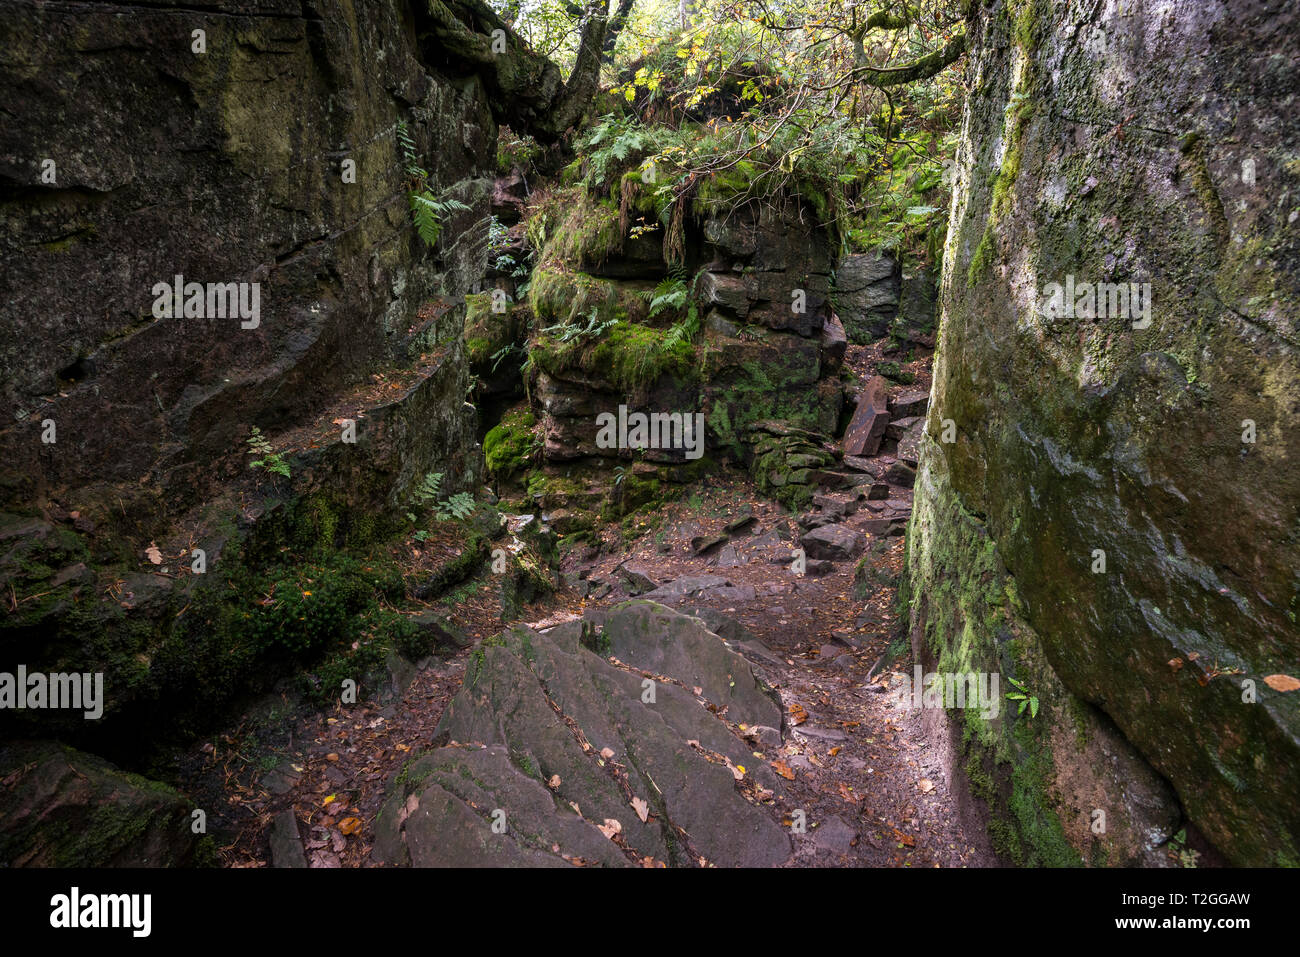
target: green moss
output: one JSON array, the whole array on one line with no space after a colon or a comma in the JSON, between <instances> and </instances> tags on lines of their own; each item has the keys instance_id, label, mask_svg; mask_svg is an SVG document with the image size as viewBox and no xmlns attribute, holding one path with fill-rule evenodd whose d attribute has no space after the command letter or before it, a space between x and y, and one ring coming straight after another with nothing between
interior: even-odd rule
<instances>
[{"instance_id":1,"label":"green moss","mask_svg":"<svg viewBox=\"0 0 1300 957\"><path fill-rule=\"evenodd\" d=\"M620 217L617 205L591 197L585 189L564 190L546 207L548 234L542 256L543 260L567 262L580 269L589 269L600 266L622 249L623 239L619 224Z\"/></svg>"},{"instance_id":2,"label":"green moss","mask_svg":"<svg viewBox=\"0 0 1300 957\"><path fill-rule=\"evenodd\" d=\"M485 435L483 446L488 471L499 478L505 478L526 469L532 461L540 444L535 428L536 422L532 412L526 409L520 409L509 413Z\"/></svg>"},{"instance_id":3,"label":"green moss","mask_svg":"<svg viewBox=\"0 0 1300 957\"><path fill-rule=\"evenodd\" d=\"M876 369L877 373L886 378L904 385L909 384L915 381L915 375L909 371L903 369L897 361L884 361L877 364Z\"/></svg>"},{"instance_id":4,"label":"green moss","mask_svg":"<svg viewBox=\"0 0 1300 957\"><path fill-rule=\"evenodd\" d=\"M972 287L988 269L996 253L996 232L998 224L1010 204L1011 191L1019 175L1024 148L1025 133L1035 112L1035 104L1031 96L1035 74L1035 55L1041 27L1035 0L1021 0L1015 19L1015 36L1024 58L1020 81L1011 95L1004 112L1002 160L992 186L990 204L984 232L968 267L967 280Z\"/></svg>"},{"instance_id":5,"label":"green moss","mask_svg":"<svg viewBox=\"0 0 1300 957\"><path fill-rule=\"evenodd\" d=\"M536 338L531 353L534 363L549 374L559 375L568 369L577 368L606 378L610 383L628 393L645 389L667 375L680 384L699 382L701 374L696 346L683 339L668 343L664 330L632 322L620 321L594 341L576 340L565 343L544 336Z\"/></svg>"},{"instance_id":6,"label":"green moss","mask_svg":"<svg viewBox=\"0 0 1300 957\"><path fill-rule=\"evenodd\" d=\"M549 261L539 264L533 271L528 293L530 307L534 315L544 324L571 322L587 316L594 310L600 321L627 317L626 303L621 301L615 284L571 269L560 263Z\"/></svg>"}]
</instances>

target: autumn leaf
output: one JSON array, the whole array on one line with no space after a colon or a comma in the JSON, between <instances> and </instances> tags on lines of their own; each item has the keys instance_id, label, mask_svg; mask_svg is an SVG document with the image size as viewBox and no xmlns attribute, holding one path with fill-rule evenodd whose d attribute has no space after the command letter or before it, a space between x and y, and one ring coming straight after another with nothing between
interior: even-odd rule
<instances>
[{"instance_id":1,"label":"autumn leaf","mask_svg":"<svg viewBox=\"0 0 1300 957\"><path fill-rule=\"evenodd\" d=\"M362 826L362 822L360 818L353 816L342 819L338 825L339 831L344 835L350 835L359 831Z\"/></svg>"},{"instance_id":2,"label":"autumn leaf","mask_svg":"<svg viewBox=\"0 0 1300 957\"><path fill-rule=\"evenodd\" d=\"M1184 666L1184 661L1180 658L1170 659L1168 663L1171 668L1176 672Z\"/></svg>"},{"instance_id":3,"label":"autumn leaf","mask_svg":"<svg viewBox=\"0 0 1300 957\"><path fill-rule=\"evenodd\" d=\"M612 839L618 834L622 833L622 825L617 819L606 818L603 825L597 825L598 830L608 838Z\"/></svg>"},{"instance_id":4,"label":"autumn leaf","mask_svg":"<svg viewBox=\"0 0 1300 957\"><path fill-rule=\"evenodd\" d=\"M805 709L799 704L795 702L790 709L791 723L797 726L802 724L808 720L809 716Z\"/></svg>"},{"instance_id":5,"label":"autumn leaf","mask_svg":"<svg viewBox=\"0 0 1300 957\"><path fill-rule=\"evenodd\" d=\"M160 551L152 541L150 545L145 551L146 558L154 565L159 565L163 562L163 557Z\"/></svg>"},{"instance_id":6,"label":"autumn leaf","mask_svg":"<svg viewBox=\"0 0 1300 957\"><path fill-rule=\"evenodd\" d=\"M633 808L636 812L639 818L643 823L647 821L648 815L648 803L640 798L634 797L630 803Z\"/></svg>"},{"instance_id":7,"label":"autumn leaf","mask_svg":"<svg viewBox=\"0 0 1300 957\"><path fill-rule=\"evenodd\" d=\"M561 777L557 774L553 774L548 781L548 787L554 790L559 788L561 784Z\"/></svg>"},{"instance_id":8,"label":"autumn leaf","mask_svg":"<svg viewBox=\"0 0 1300 957\"><path fill-rule=\"evenodd\" d=\"M780 761L776 761L771 763L773 770L779 775L788 780L793 780L795 776L794 771L786 764Z\"/></svg>"},{"instance_id":9,"label":"autumn leaf","mask_svg":"<svg viewBox=\"0 0 1300 957\"><path fill-rule=\"evenodd\" d=\"M1269 687L1276 691L1285 693L1300 689L1300 680L1288 675L1282 674L1274 674L1265 677L1263 680Z\"/></svg>"},{"instance_id":10,"label":"autumn leaf","mask_svg":"<svg viewBox=\"0 0 1300 957\"><path fill-rule=\"evenodd\" d=\"M330 804L336 800L336 795L332 794L324 798L322 803L325 807Z\"/></svg>"},{"instance_id":11,"label":"autumn leaf","mask_svg":"<svg viewBox=\"0 0 1300 957\"><path fill-rule=\"evenodd\" d=\"M935 788L934 783L925 777L918 782L918 788L924 793L931 793Z\"/></svg>"},{"instance_id":12,"label":"autumn leaf","mask_svg":"<svg viewBox=\"0 0 1300 957\"><path fill-rule=\"evenodd\" d=\"M615 752L611 748L605 747L600 752L600 756L606 760L610 760L615 756Z\"/></svg>"}]
</instances>

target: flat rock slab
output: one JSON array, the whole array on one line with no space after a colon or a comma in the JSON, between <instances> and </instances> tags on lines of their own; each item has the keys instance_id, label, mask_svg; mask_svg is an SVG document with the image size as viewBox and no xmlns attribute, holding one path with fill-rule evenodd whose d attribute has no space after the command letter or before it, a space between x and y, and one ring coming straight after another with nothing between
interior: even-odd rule
<instances>
[{"instance_id":1,"label":"flat rock slab","mask_svg":"<svg viewBox=\"0 0 1300 957\"><path fill-rule=\"evenodd\" d=\"M854 415L845 433L843 449L846 456L871 456L877 453L890 421L890 415L887 409L888 393L888 384L883 377L873 376L867 383L858 401Z\"/></svg>"},{"instance_id":2,"label":"flat rock slab","mask_svg":"<svg viewBox=\"0 0 1300 957\"><path fill-rule=\"evenodd\" d=\"M308 866L295 815L292 810L287 809L280 812L273 818L269 833L269 843L273 868L307 868Z\"/></svg>"},{"instance_id":3,"label":"flat rock slab","mask_svg":"<svg viewBox=\"0 0 1300 957\"><path fill-rule=\"evenodd\" d=\"M916 416L924 417L928 410L929 397L927 392L914 391L901 394L893 399L889 404L892 415L897 419Z\"/></svg>"},{"instance_id":4,"label":"flat rock slab","mask_svg":"<svg viewBox=\"0 0 1300 957\"><path fill-rule=\"evenodd\" d=\"M642 597L648 600L677 599L694 595L709 589L714 589L731 585L730 581L723 576L713 575L699 575L697 576L684 576L645 593Z\"/></svg>"},{"instance_id":5,"label":"flat rock slab","mask_svg":"<svg viewBox=\"0 0 1300 957\"><path fill-rule=\"evenodd\" d=\"M862 533L844 524L831 524L814 529L803 536L801 542L809 558L843 561L855 558L865 549L865 543Z\"/></svg>"},{"instance_id":6,"label":"flat rock slab","mask_svg":"<svg viewBox=\"0 0 1300 957\"><path fill-rule=\"evenodd\" d=\"M782 711L775 697L761 688L744 659L729 650L719 636L708 630L700 620L649 601L634 601L618 606L605 623L602 637L611 655L640 670L673 676L689 687L701 687L705 698L726 711L732 722L780 727Z\"/></svg>"},{"instance_id":7,"label":"flat rock slab","mask_svg":"<svg viewBox=\"0 0 1300 957\"><path fill-rule=\"evenodd\" d=\"M780 708L758 684L746 662L698 620L645 601L631 601L610 610L601 635L588 623L573 620L542 634L520 625L485 643L470 661L462 688L449 705L434 735L444 745L413 760L393 782L376 826L375 857L390 864L425 866L539 866L583 863L620 866L649 856L671 865L695 865L695 853L721 866L776 866L790 858L791 841L771 811L754 803L754 784L774 791L780 784L768 767L752 758L752 747L705 707L690 689L697 687L732 720L780 728ZM611 658L674 680L654 680L611 662ZM647 802L647 819L642 822L632 800ZM727 762L748 769L739 782ZM618 821L616 840L601 831Z\"/></svg>"}]
</instances>

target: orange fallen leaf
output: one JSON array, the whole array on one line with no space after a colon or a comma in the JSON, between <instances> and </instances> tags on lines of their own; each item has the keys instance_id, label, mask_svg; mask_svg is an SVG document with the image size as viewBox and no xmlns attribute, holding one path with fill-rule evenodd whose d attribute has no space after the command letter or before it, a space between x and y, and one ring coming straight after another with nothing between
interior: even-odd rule
<instances>
[{"instance_id":1,"label":"orange fallen leaf","mask_svg":"<svg viewBox=\"0 0 1300 957\"><path fill-rule=\"evenodd\" d=\"M348 817L341 820L338 825L340 832L345 835L350 835L359 831L362 825L361 819L357 817Z\"/></svg>"},{"instance_id":2,"label":"orange fallen leaf","mask_svg":"<svg viewBox=\"0 0 1300 957\"><path fill-rule=\"evenodd\" d=\"M648 815L648 806L647 802L639 798L634 797L631 801L631 805L637 814L639 818L643 823L647 821Z\"/></svg>"},{"instance_id":3,"label":"orange fallen leaf","mask_svg":"<svg viewBox=\"0 0 1300 957\"><path fill-rule=\"evenodd\" d=\"M1300 680L1288 675L1282 674L1274 674L1265 677L1263 680L1269 687L1276 691L1285 693L1300 689Z\"/></svg>"},{"instance_id":4,"label":"orange fallen leaf","mask_svg":"<svg viewBox=\"0 0 1300 957\"><path fill-rule=\"evenodd\" d=\"M924 793L931 793L935 788L934 783L925 777L918 782L918 788Z\"/></svg>"},{"instance_id":5,"label":"orange fallen leaf","mask_svg":"<svg viewBox=\"0 0 1300 957\"><path fill-rule=\"evenodd\" d=\"M1184 661L1180 658L1170 659L1168 664L1175 672L1181 669L1184 665Z\"/></svg>"},{"instance_id":6,"label":"orange fallen leaf","mask_svg":"<svg viewBox=\"0 0 1300 957\"><path fill-rule=\"evenodd\" d=\"M776 760L772 765L773 770L779 775L789 780L793 780L795 776L794 771L786 764Z\"/></svg>"},{"instance_id":7,"label":"orange fallen leaf","mask_svg":"<svg viewBox=\"0 0 1300 957\"><path fill-rule=\"evenodd\" d=\"M809 716L805 709L800 704L796 703L791 706L790 710L791 722L795 725L800 725L808 720Z\"/></svg>"}]
</instances>

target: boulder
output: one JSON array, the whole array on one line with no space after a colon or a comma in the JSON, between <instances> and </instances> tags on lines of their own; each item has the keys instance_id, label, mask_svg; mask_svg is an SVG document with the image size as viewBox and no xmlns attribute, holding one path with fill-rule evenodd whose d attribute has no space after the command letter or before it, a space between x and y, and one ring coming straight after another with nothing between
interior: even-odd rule
<instances>
[{"instance_id":1,"label":"boulder","mask_svg":"<svg viewBox=\"0 0 1300 957\"><path fill-rule=\"evenodd\" d=\"M856 530L844 524L830 524L813 529L802 536L800 542L809 558L839 561L849 560L857 557L863 551L865 544L862 534Z\"/></svg>"},{"instance_id":2,"label":"boulder","mask_svg":"<svg viewBox=\"0 0 1300 957\"><path fill-rule=\"evenodd\" d=\"M843 449L846 456L871 456L877 453L890 421L890 416L887 407L888 384L881 376L873 376L866 384L858 399L857 408L844 436Z\"/></svg>"},{"instance_id":3,"label":"boulder","mask_svg":"<svg viewBox=\"0 0 1300 957\"><path fill-rule=\"evenodd\" d=\"M844 256L838 264L835 275L834 300L837 314L843 325L849 341L858 344L869 343L885 335L898 310L901 278L898 260L890 254L879 252Z\"/></svg>"},{"instance_id":4,"label":"boulder","mask_svg":"<svg viewBox=\"0 0 1300 957\"><path fill-rule=\"evenodd\" d=\"M182 867L194 863L198 839L191 829L191 804L170 787L123 770L101 758L52 741L17 741L0 745L0 865L75 868L131 867Z\"/></svg>"}]
</instances>

